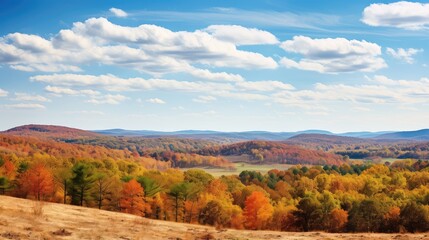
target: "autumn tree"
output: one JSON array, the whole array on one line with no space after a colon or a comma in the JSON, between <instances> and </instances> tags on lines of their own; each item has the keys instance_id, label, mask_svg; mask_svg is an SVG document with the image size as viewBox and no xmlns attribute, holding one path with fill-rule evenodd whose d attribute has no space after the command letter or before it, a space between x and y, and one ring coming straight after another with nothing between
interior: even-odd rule
<instances>
[{"instance_id":1,"label":"autumn tree","mask_svg":"<svg viewBox=\"0 0 429 240\"><path fill-rule=\"evenodd\" d=\"M67 167L63 167L55 170L54 175L54 180L56 181L56 185L59 186L60 189L62 189L63 195L63 202L65 205L67 201L67 197L70 183L71 175L72 177L71 169Z\"/></svg>"},{"instance_id":2,"label":"autumn tree","mask_svg":"<svg viewBox=\"0 0 429 240\"><path fill-rule=\"evenodd\" d=\"M135 214L133 215L143 216L144 212L145 204L143 200L143 193L144 191L140 184L134 179L133 179L128 182L123 184L123 188L121 192L121 196L122 196L120 200L121 211L126 213Z\"/></svg>"},{"instance_id":3,"label":"autumn tree","mask_svg":"<svg viewBox=\"0 0 429 240\"><path fill-rule=\"evenodd\" d=\"M411 201L401 208L400 212L400 216L401 224L405 227L407 231L412 232L421 232L428 231L429 229L429 209L413 201Z\"/></svg>"},{"instance_id":4,"label":"autumn tree","mask_svg":"<svg viewBox=\"0 0 429 240\"><path fill-rule=\"evenodd\" d=\"M183 212L184 206L184 201L193 194L195 193L193 187L194 185L187 182L183 182L174 185L171 187L168 193L170 197L172 197L174 202L173 205L175 212L175 219L176 223L178 221L179 211Z\"/></svg>"},{"instance_id":5,"label":"autumn tree","mask_svg":"<svg viewBox=\"0 0 429 240\"><path fill-rule=\"evenodd\" d=\"M8 189L10 186L9 181L6 177L2 176L0 176L0 194L5 194L7 188Z\"/></svg>"},{"instance_id":6,"label":"autumn tree","mask_svg":"<svg viewBox=\"0 0 429 240\"><path fill-rule=\"evenodd\" d=\"M1 167L0 168L0 174L4 176L10 180L13 180L15 178L16 172L16 168L14 163L9 160L4 160L4 161Z\"/></svg>"},{"instance_id":7,"label":"autumn tree","mask_svg":"<svg viewBox=\"0 0 429 240\"><path fill-rule=\"evenodd\" d=\"M298 230L295 225L296 220L295 219L295 215L294 217L293 212L297 210L295 206L283 201L284 202L278 202L274 209L272 220L270 225L269 228L273 230L284 231L296 231Z\"/></svg>"},{"instance_id":8,"label":"autumn tree","mask_svg":"<svg viewBox=\"0 0 429 240\"><path fill-rule=\"evenodd\" d=\"M400 228L400 208L396 206L392 206L384 216L383 220L384 220L382 224L381 231L390 233L399 232Z\"/></svg>"},{"instance_id":9,"label":"autumn tree","mask_svg":"<svg viewBox=\"0 0 429 240\"><path fill-rule=\"evenodd\" d=\"M199 169L189 169L191 170L187 170L184 174L184 180L187 182L194 183L198 185L205 186L214 179L214 177L208 173L203 170Z\"/></svg>"},{"instance_id":10,"label":"autumn tree","mask_svg":"<svg viewBox=\"0 0 429 240\"><path fill-rule=\"evenodd\" d=\"M222 204L219 200L213 200L209 202L208 202L206 206L202 209L199 218L199 222L203 224L207 224L217 226L223 226L228 222L230 221L230 216Z\"/></svg>"},{"instance_id":11,"label":"autumn tree","mask_svg":"<svg viewBox=\"0 0 429 240\"><path fill-rule=\"evenodd\" d=\"M143 200L145 203L146 207L144 210L145 217L147 214L151 214L150 201L151 203L150 199L154 197L155 195L163 190L161 186L154 180L148 177L142 176L138 176L137 180L140 184L144 190L143 195Z\"/></svg>"},{"instance_id":12,"label":"autumn tree","mask_svg":"<svg viewBox=\"0 0 429 240\"><path fill-rule=\"evenodd\" d=\"M330 225L328 227L329 221L332 217L332 210L340 208L340 205L338 200L334 198L334 194L330 192L325 190L318 197L318 199L320 203L320 217L321 223L316 227L320 229L325 228L325 229L329 228L331 229Z\"/></svg>"},{"instance_id":13,"label":"autumn tree","mask_svg":"<svg viewBox=\"0 0 429 240\"><path fill-rule=\"evenodd\" d=\"M376 232L379 230L382 223L384 214L383 210L384 208L378 200L372 199L364 199L361 203L357 204L351 209L350 214L350 220L349 225L352 231L366 232Z\"/></svg>"},{"instance_id":14,"label":"autumn tree","mask_svg":"<svg viewBox=\"0 0 429 240\"><path fill-rule=\"evenodd\" d=\"M255 191L248 197L245 202L245 206L243 214L245 219L245 227L249 229L263 229L268 223L272 216L274 210L271 204L269 199L263 194L265 193Z\"/></svg>"},{"instance_id":15,"label":"autumn tree","mask_svg":"<svg viewBox=\"0 0 429 240\"><path fill-rule=\"evenodd\" d=\"M38 200L40 200L47 196L52 195L54 188L54 179L52 174L44 165L39 163L31 167L31 168L21 175L20 180L20 184L27 192Z\"/></svg>"},{"instance_id":16,"label":"autumn tree","mask_svg":"<svg viewBox=\"0 0 429 240\"><path fill-rule=\"evenodd\" d=\"M114 180L112 176L108 176L107 173L103 172L98 172L93 175L94 182L94 190L96 197L98 208L101 209L102 207L103 201L109 192Z\"/></svg>"},{"instance_id":17,"label":"autumn tree","mask_svg":"<svg viewBox=\"0 0 429 240\"><path fill-rule=\"evenodd\" d=\"M297 206L297 210L293 213L296 219L296 224L297 226L302 228L302 230L306 232L315 228L318 227L319 220L321 219L321 205L319 201L313 196L307 196L300 200Z\"/></svg>"},{"instance_id":18,"label":"autumn tree","mask_svg":"<svg viewBox=\"0 0 429 240\"><path fill-rule=\"evenodd\" d=\"M335 208L330 212L329 217L327 220L327 230L330 232L343 232L345 229L346 225L348 221L348 212L342 209Z\"/></svg>"}]
</instances>

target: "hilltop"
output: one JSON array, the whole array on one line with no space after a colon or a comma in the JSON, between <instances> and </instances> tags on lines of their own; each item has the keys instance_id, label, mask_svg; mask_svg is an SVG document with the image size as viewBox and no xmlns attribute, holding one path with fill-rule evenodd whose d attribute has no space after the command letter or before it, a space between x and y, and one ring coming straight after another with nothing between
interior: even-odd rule
<instances>
[{"instance_id":1,"label":"hilltop","mask_svg":"<svg viewBox=\"0 0 429 240\"><path fill-rule=\"evenodd\" d=\"M349 234L343 233L337 234L318 232L309 232L305 233L291 232L259 231L224 229L217 229L207 226L162 221L149 219L127 214L54 203L38 203L34 201L4 196L0 196L0 239L146 239L150 240L165 239L180 239L184 240L193 239L234 239L238 240L245 239L280 239L295 239L306 240L313 239L317 240L326 239L336 240L341 239L351 239L360 240L369 239L382 240L387 239L408 240L427 239L429 234L397 234L363 233Z\"/></svg>"},{"instance_id":2,"label":"hilltop","mask_svg":"<svg viewBox=\"0 0 429 240\"><path fill-rule=\"evenodd\" d=\"M61 126L49 125L41 125L31 124L29 125L25 125L16 127L5 131L0 133L18 136L29 136L33 137L54 138L72 138L93 137L99 137L103 135L94 132L73 128Z\"/></svg>"}]
</instances>

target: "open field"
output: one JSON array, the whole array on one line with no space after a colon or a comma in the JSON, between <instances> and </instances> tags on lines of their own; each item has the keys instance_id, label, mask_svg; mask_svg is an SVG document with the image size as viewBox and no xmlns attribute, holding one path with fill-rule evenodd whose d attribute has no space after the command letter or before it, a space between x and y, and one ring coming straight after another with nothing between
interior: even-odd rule
<instances>
[{"instance_id":1,"label":"open field","mask_svg":"<svg viewBox=\"0 0 429 240\"><path fill-rule=\"evenodd\" d=\"M253 171L258 171L262 173L265 173L273 169L284 170L288 169L289 168L295 165L283 164L252 164L240 162L237 162L233 163L235 167L235 170L230 170L222 168L200 168L214 176L217 177L224 175L239 175L242 171L246 170ZM191 168L182 168L182 170L186 171L187 170Z\"/></svg>"},{"instance_id":2,"label":"open field","mask_svg":"<svg viewBox=\"0 0 429 240\"><path fill-rule=\"evenodd\" d=\"M132 215L53 203L38 203L30 200L20 199L4 196L0 196L0 239L152 239L232 239L236 240L247 239L290 239L299 240L320 239L329 240L346 239L359 240L369 239L382 240L386 239L405 240L424 240L429 239L429 233L413 234L375 234L371 233L341 234L334 234L318 232L299 233L293 232L258 231L224 229L220 230L211 227L146 219Z\"/></svg>"}]
</instances>

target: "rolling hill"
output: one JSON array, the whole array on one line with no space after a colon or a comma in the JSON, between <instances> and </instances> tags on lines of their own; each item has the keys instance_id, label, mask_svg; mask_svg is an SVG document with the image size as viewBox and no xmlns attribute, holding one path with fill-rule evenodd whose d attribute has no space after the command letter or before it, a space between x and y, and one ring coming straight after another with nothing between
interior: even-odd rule
<instances>
[{"instance_id":1,"label":"rolling hill","mask_svg":"<svg viewBox=\"0 0 429 240\"><path fill-rule=\"evenodd\" d=\"M32 124L30 125L25 125L16 127L5 131L0 133L5 134L19 136L44 137L42 138L73 138L94 137L98 137L103 135L94 132L73 128L66 127L62 126L48 125L40 125Z\"/></svg>"},{"instance_id":2,"label":"rolling hill","mask_svg":"<svg viewBox=\"0 0 429 240\"><path fill-rule=\"evenodd\" d=\"M355 137L339 136L334 135L318 134L299 134L288 139L286 142L291 143L318 144L316 145L333 144L337 145L344 144L359 144L371 142L375 142L375 140L369 139L364 139Z\"/></svg>"}]
</instances>

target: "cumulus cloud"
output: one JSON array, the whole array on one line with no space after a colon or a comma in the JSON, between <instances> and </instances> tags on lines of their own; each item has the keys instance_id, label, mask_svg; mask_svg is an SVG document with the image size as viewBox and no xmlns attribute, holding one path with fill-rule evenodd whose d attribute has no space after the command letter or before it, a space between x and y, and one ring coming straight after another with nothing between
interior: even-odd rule
<instances>
[{"instance_id":1,"label":"cumulus cloud","mask_svg":"<svg viewBox=\"0 0 429 240\"><path fill-rule=\"evenodd\" d=\"M116 8L111 8L108 10L112 13L117 17L119 17L124 18L128 16L128 14L124 11L120 9Z\"/></svg>"},{"instance_id":2,"label":"cumulus cloud","mask_svg":"<svg viewBox=\"0 0 429 240\"><path fill-rule=\"evenodd\" d=\"M87 102L95 104L108 104L115 105L119 104L129 98L119 94L114 95L110 94L107 95L98 96L94 96L89 100Z\"/></svg>"},{"instance_id":3,"label":"cumulus cloud","mask_svg":"<svg viewBox=\"0 0 429 240\"><path fill-rule=\"evenodd\" d=\"M225 26L217 31L222 37L217 38L206 30L184 31L173 31L159 26L146 24L135 27L122 26L112 23L105 18L91 18L83 22L76 22L71 29L64 29L49 38L45 38L35 35L20 33L12 33L0 38L0 62L20 71L63 72L75 72L82 71L81 66L92 64L96 62L103 65L124 67L151 74L152 76L159 77L165 74L183 72L201 78L212 80L241 81L242 77L237 74L231 74L224 72L213 72L207 68L225 67L247 69L275 69L278 65L276 61L257 52L241 50L237 48L238 44L262 43L262 36L270 36L267 42L275 42L269 32L241 27L242 39L235 35L234 43L219 38L227 38Z\"/></svg>"},{"instance_id":4,"label":"cumulus cloud","mask_svg":"<svg viewBox=\"0 0 429 240\"><path fill-rule=\"evenodd\" d=\"M325 104L341 102L348 102L354 104L400 104L398 105L408 104L429 103L428 97L429 95L429 79L425 78L417 80L394 80L382 75L377 75L372 78L367 78L368 83L355 85L339 84L329 84L317 83L310 89L291 91L284 91L273 94L273 101L279 103L289 106L294 106L311 109ZM361 107L360 111L365 107Z\"/></svg>"},{"instance_id":5,"label":"cumulus cloud","mask_svg":"<svg viewBox=\"0 0 429 240\"><path fill-rule=\"evenodd\" d=\"M362 21L366 24L373 26L395 27L404 29L413 30L427 29L429 25L429 4L427 3L401 1L399 2L390 3L386 4L380 3L370 5L364 9L363 14Z\"/></svg>"},{"instance_id":6,"label":"cumulus cloud","mask_svg":"<svg viewBox=\"0 0 429 240\"><path fill-rule=\"evenodd\" d=\"M409 49L398 48L397 50L391 48L387 48L386 51L388 54L395 58L406 62L410 64L414 63L414 59L413 56L420 52L424 52L423 51L422 49L409 48Z\"/></svg>"},{"instance_id":7,"label":"cumulus cloud","mask_svg":"<svg viewBox=\"0 0 429 240\"><path fill-rule=\"evenodd\" d=\"M32 110L41 109L45 109L46 107L44 105L31 103L17 103L19 104L14 104L2 105L5 107L11 109L34 109Z\"/></svg>"},{"instance_id":8,"label":"cumulus cloud","mask_svg":"<svg viewBox=\"0 0 429 240\"><path fill-rule=\"evenodd\" d=\"M8 94L8 92L0 88L0 97L6 97Z\"/></svg>"},{"instance_id":9,"label":"cumulus cloud","mask_svg":"<svg viewBox=\"0 0 429 240\"><path fill-rule=\"evenodd\" d=\"M149 98L151 99L148 99L145 101L151 103L156 104L163 104L167 103L163 100L158 98Z\"/></svg>"},{"instance_id":10,"label":"cumulus cloud","mask_svg":"<svg viewBox=\"0 0 429 240\"><path fill-rule=\"evenodd\" d=\"M325 73L358 72L356 71L367 72L372 72L387 66L384 60L380 57L381 53L381 47L377 44L368 42L364 40L350 40L343 38L332 38L314 39L303 36L295 36L292 40L288 40L282 43L281 46L285 51L301 55L302 57L298 62L287 57L283 57L280 62L284 66L288 68L294 68Z\"/></svg>"},{"instance_id":11,"label":"cumulus cloud","mask_svg":"<svg viewBox=\"0 0 429 240\"><path fill-rule=\"evenodd\" d=\"M249 45L270 44L276 44L280 41L272 33L254 28L248 28L237 25L212 25L203 30L209 32L213 36L218 39L227 42L229 42L238 46L241 45Z\"/></svg>"},{"instance_id":12,"label":"cumulus cloud","mask_svg":"<svg viewBox=\"0 0 429 240\"><path fill-rule=\"evenodd\" d=\"M15 101L28 101L45 102L50 102L50 99L49 99L45 97L44 96L24 93L14 93L15 97L11 99Z\"/></svg>"}]
</instances>

